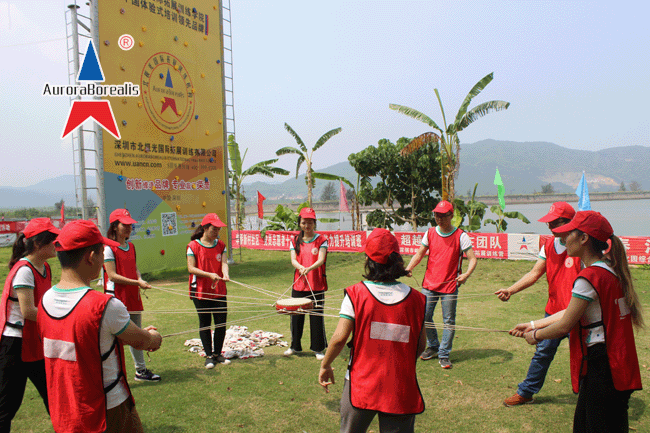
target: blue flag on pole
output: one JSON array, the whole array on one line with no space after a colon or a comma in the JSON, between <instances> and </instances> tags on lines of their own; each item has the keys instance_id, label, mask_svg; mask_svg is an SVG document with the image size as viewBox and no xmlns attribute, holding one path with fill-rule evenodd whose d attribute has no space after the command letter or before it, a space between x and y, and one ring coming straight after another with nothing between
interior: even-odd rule
<instances>
[{"instance_id":1,"label":"blue flag on pole","mask_svg":"<svg viewBox=\"0 0 650 433\"><path fill-rule=\"evenodd\" d=\"M584 172L583 170L583 175L575 192L579 199L578 206L579 211L591 210L590 200L589 196L587 183Z\"/></svg>"}]
</instances>

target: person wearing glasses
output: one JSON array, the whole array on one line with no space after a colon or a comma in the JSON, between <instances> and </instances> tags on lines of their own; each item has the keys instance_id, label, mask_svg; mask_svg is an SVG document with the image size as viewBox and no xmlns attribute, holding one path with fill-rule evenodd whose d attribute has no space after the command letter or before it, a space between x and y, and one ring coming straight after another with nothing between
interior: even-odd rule
<instances>
[{"instance_id":1,"label":"person wearing glasses","mask_svg":"<svg viewBox=\"0 0 650 433\"><path fill-rule=\"evenodd\" d=\"M477 266L477 260L472 248L471 240L466 232L450 224L454 213L453 205L447 201L440 201L433 210L436 226L431 228L423 235L420 248L410 261L406 268L408 276L412 276L412 271L420 262L428 250L429 254L427 265L422 285L426 300L425 322L428 326L426 330L427 338L427 347L420 357L423 361L438 357L440 366L444 369L453 368L449 358L453 342L458 290L461 285L466 282ZM433 316L436 305L440 300L444 326L441 340L438 339L438 334L433 324ZM462 273L462 263L464 254L468 257L469 263L466 273Z\"/></svg>"},{"instance_id":2,"label":"person wearing glasses","mask_svg":"<svg viewBox=\"0 0 650 433\"><path fill-rule=\"evenodd\" d=\"M571 298L571 291L573 283L581 269L580 260L567 255L566 247L559 236L549 237L540 250L538 260L530 271L509 287L495 292L499 299L505 302L509 300L511 296L531 286L545 273L547 278L549 295L545 310L546 317L566 309ZM503 404L508 407L533 403L533 395L539 393L544 383L546 375L560 343L565 336L558 338L544 340L537 344L535 353L531 361L525 380L519 384L516 393L504 400ZM570 222L576 213L573 207L565 202L556 202L551 205L549 212L537 221L546 223L551 231Z\"/></svg>"}]
</instances>

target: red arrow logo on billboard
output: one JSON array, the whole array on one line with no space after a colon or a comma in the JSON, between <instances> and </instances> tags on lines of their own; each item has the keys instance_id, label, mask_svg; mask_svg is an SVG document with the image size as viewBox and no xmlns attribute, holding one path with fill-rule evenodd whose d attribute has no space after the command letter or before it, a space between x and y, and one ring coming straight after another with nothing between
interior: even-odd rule
<instances>
[{"instance_id":1,"label":"red arrow logo on billboard","mask_svg":"<svg viewBox=\"0 0 650 433\"><path fill-rule=\"evenodd\" d=\"M82 125L87 119L91 118L110 133L116 140L121 138L113 113L110 101L103 100L95 101L90 101L74 100L69 112L67 121L61 139L65 138L68 134Z\"/></svg>"}]
</instances>

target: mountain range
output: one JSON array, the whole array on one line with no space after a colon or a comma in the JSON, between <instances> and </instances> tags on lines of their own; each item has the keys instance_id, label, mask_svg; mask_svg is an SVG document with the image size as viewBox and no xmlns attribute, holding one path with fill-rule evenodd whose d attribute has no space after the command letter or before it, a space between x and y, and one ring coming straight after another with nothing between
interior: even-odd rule
<instances>
[{"instance_id":1,"label":"mountain range","mask_svg":"<svg viewBox=\"0 0 650 433\"><path fill-rule=\"evenodd\" d=\"M473 143L461 144L460 157L460 171L456 183L457 195L466 195L478 182L477 195L496 195L496 188L493 183L496 168L499 169L507 194L530 194L541 191L543 185L551 184L556 193L574 192L584 170L590 191L599 192L617 191L622 181L627 188L630 182L635 181L644 189L650 188L650 171L646 168L650 160L650 147L640 146L618 147L595 151L569 149L549 142L513 142L488 139ZM76 206L74 175L64 175L24 187L0 187L0 208L49 207L63 198L68 206ZM276 177L270 182L254 182L243 185L248 202L256 202L256 191L260 192L269 200L288 201L306 199L307 191L303 173L296 178L294 172L286 178ZM342 176L356 184L356 173L347 161L336 163L318 171ZM317 180L313 196L318 200L327 181ZM315 153L315 158L327 158L328 154L322 151ZM88 178L88 186L95 186L95 178ZM90 193L90 197L96 201L96 194Z\"/></svg>"}]
</instances>

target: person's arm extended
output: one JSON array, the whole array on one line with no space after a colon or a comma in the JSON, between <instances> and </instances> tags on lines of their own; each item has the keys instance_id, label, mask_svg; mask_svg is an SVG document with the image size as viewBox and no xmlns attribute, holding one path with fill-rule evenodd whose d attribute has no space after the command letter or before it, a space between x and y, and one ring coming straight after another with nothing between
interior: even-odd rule
<instances>
[{"instance_id":1,"label":"person's arm extended","mask_svg":"<svg viewBox=\"0 0 650 433\"><path fill-rule=\"evenodd\" d=\"M354 321L346 318L340 318L336 329L331 339L324 359L322 360L319 375L319 384L324 387L326 392L329 392L328 385L335 383L334 373L331 364L341 352L354 328Z\"/></svg>"},{"instance_id":2,"label":"person's arm extended","mask_svg":"<svg viewBox=\"0 0 650 433\"><path fill-rule=\"evenodd\" d=\"M584 313L590 301L577 297L573 296L567 308L559 319L543 328L527 332L524 336L529 344L533 345L544 339L552 339L561 337L567 335L580 319Z\"/></svg>"},{"instance_id":3,"label":"person's arm extended","mask_svg":"<svg viewBox=\"0 0 650 433\"><path fill-rule=\"evenodd\" d=\"M17 294L20 310L24 318L32 321L36 321L37 313L37 308L34 301L34 288L29 288L26 287L22 288L15 288L16 296Z\"/></svg>"},{"instance_id":4,"label":"person's arm extended","mask_svg":"<svg viewBox=\"0 0 650 433\"><path fill-rule=\"evenodd\" d=\"M470 248L464 252L467 256L469 262L467 271L456 278L456 280L461 284L465 283L466 281L476 268L478 262L474 252L472 248Z\"/></svg>"},{"instance_id":5,"label":"person's arm extended","mask_svg":"<svg viewBox=\"0 0 650 433\"><path fill-rule=\"evenodd\" d=\"M197 276L198 277L208 278L213 281L217 281L220 277L215 273L207 272L200 269L196 267L196 258L192 255L187 255L187 266L189 273Z\"/></svg>"},{"instance_id":6,"label":"person's arm extended","mask_svg":"<svg viewBox=\"0 0 650 433\"><path fill-rule=\"evenodd\" d=\"M408 276L411 277L412 275L412 271L420 262L426 253L427 249L428 251L428 246L422 245L421 245L417 252L411 259L405 269L408 273L407 277Z\"/></svg>"},{"instance_id":7,"label":"person's arm extended","mask_svg":"<svg viewBox=\"0 0 650 433\"><path fill-rule=\"evenodd\" d=\"M505 302L509 300L511 296L533 285L546 271L546 259L539 258L532 269L518 280L518 281L506 289L501 289L495 292L499 299Z\"/></svg>"},{"instance_id":8,"label":"person's arm extended","mask_svg":"<svg viewBox=\"0 0 650 433\"><path fill-rule=\"evenodd\" d=\"M298 262L297 257L296 251L293 249L290 250L291 263L295 269L297 269L302 276L305 272L305 267Z\"/></svg>"},{"instance_id":9,"label":"person's arm extended","mask_svg":"<svg viewBox=\"0 0 650 433\"><path fill-rule=\"evenodd\" d=\"M116 265L114 261L105 261L104 264L105 272L109 279L114 283L124 285L131 285L138 286L144 289L152 288L151 286L139 276L139 271L138 274L138 280L128 278L121 275L117 273L116 269Z\"/></svg>"},{"instance_id":10,"label":"person's arm extended","mask_svg":"<svg viewBox=\"0 0 650 433\"><path fill-rule=\"evenodd\" d=\"M155 351L160 348L162 341L162 336L159 334L154 326L149 326L144 329L140 328L131 321L125 330L116 336L121 341L125 344L129 345L134 348L140 350Z\"/></svg>"},{"instance_id":11,"label":"person's arm extended","mask_svg":"<svg viewBox=\"0 0 650 433\"><path fill-rule=\"evenodd\" d=\"M540 319L535 320L528 322L517 324L513 329L509 331L510 335L519 337L523 337L526 332L532 331L536 329L540 329L548 326L556 322L561 319L564 314L566 310L562 310L550 316Z\"/></svg>"}]
</instances>

